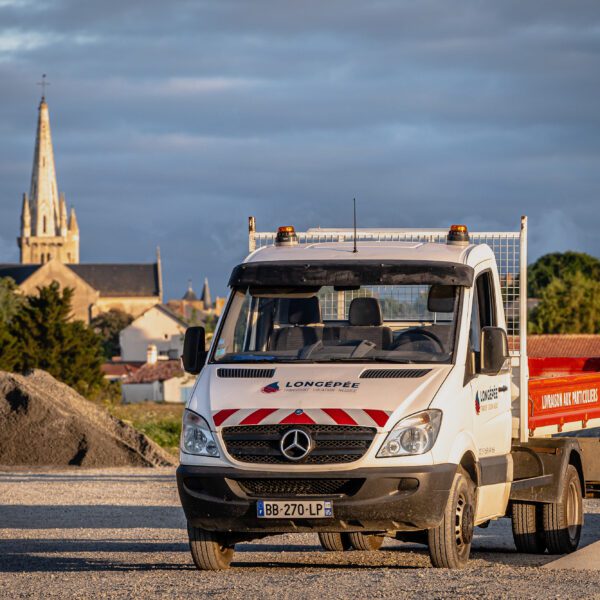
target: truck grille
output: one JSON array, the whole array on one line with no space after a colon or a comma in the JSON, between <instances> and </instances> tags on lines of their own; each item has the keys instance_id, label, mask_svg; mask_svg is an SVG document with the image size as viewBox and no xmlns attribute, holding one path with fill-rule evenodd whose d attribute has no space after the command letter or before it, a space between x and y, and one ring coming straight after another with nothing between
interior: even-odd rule
<instances>
[{"instance_id":1,"label":"truck grille","mask_svg":"<svg viewBox=\"0 0 600 600\"><path fill-rule=\"evenodd\" d=\"M361 458L368 451L376 432L375 428L355 426L321 425L304 425L300 426L280 425L257 425L253 426L243 426L225 427L221 433L228 453L234 458L243 462L269 464L292 464L280 451L280 440L285 433L292 429L302 429L311 435L314 445L312 451L299 464L335 464L352 462Z\"/></svg>"},{"instance_id":2,"label":"truck grille","mask_svg":"<svg viewBox=\"0 0 600 600\"><path fill-rule=\"evenodd\" d=\"M354 495L363 483L364 479L241 479L237 481L247 495L268 497L283 496L327 496Z\"/></svg>"}]
</instances>

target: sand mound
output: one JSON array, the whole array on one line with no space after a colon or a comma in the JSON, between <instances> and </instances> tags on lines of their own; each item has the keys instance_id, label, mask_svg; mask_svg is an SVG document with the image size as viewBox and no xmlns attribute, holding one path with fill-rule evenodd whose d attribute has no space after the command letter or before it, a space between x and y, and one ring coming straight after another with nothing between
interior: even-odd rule
<instances>
[{"instance_id":1,"label":"sand mound","mask_svg":"<svg viewBox=\"0 0 600 600\"><path fill-rule=\"evenodd\" d=\"M115 418L45 372L37 370L25 376L0 371L0 464L37 466L50 465L75 465L87 467L124 466L165 466L173 464L172 457L144 435L122 421Z\"/></svg>"}]
</instances>

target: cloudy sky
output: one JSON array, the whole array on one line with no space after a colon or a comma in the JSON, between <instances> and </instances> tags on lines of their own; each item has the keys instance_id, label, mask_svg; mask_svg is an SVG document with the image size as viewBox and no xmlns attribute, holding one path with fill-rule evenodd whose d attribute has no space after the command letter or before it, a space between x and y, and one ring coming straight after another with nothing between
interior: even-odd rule
<instances>
[{"instance_id":1,"label":"cloudy sky","mask_svg":"<svg viewBox=\"0 0 600 600\"><path fill-rule=\"evenodd\" d=\"M384 0L196 0L165 2L161 0L0 0L0 262L18 261L17 244L21 195L29 186L41 73L48 73L48 93L59 187L76 207L82 234L82 262L137 262L153 260L156 245L162 248L167 296L181 296L190 276L198 289L207 275L215 292L224 292L229 269L246 252L246 217L255 214L260 231L289 223L299 227L351 225L351 198L356 195L361 226L444 227L453 222L465 222L473 229L516 229L520 214L530 215L530 253L534 258L546 252L573 249L600 255L600 3L595 0L414 1Z\"/></svg>"}]
</instances>

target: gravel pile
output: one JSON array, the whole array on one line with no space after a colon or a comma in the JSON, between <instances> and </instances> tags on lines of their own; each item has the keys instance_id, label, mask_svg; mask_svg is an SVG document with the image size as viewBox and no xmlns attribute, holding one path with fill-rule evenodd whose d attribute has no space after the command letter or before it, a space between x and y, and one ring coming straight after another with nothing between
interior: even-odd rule
<instances>
[{"instance_id":1,"label":"gravel pile","mask_svg":"<svg viewBox=\"0 0 600 600\"><path fill-rule=\"evenodd\" d=\"M73 465L88 467L129 466L166 466L174 464L172 458L156 444L131 426L115 418L45 372L37 370L26 376L0 371L0 465L61 466Z\"/></svg>"}]
</instances>

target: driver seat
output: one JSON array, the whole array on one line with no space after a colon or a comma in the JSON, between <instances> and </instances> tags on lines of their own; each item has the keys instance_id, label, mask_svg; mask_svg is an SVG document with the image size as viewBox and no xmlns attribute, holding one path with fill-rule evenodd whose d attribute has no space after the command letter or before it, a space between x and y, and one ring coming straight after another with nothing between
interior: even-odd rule
<instances>
[{"instance_id":1,"label":"driver seat","mask_svg":"<svg viewBox=\"0 0 600 600\"><path fill-rule=\"evenodd\" d=\"M370 297L353 298L349 308L349 326L344 326L326 329L335 329L340 343L359 342L363 340L367 340L373 342L378 350L386 349L391 345L393 337L392 331L389 327L383 326L383 320L381 306L378 299Z\"/></svg>"}]
</instances>

